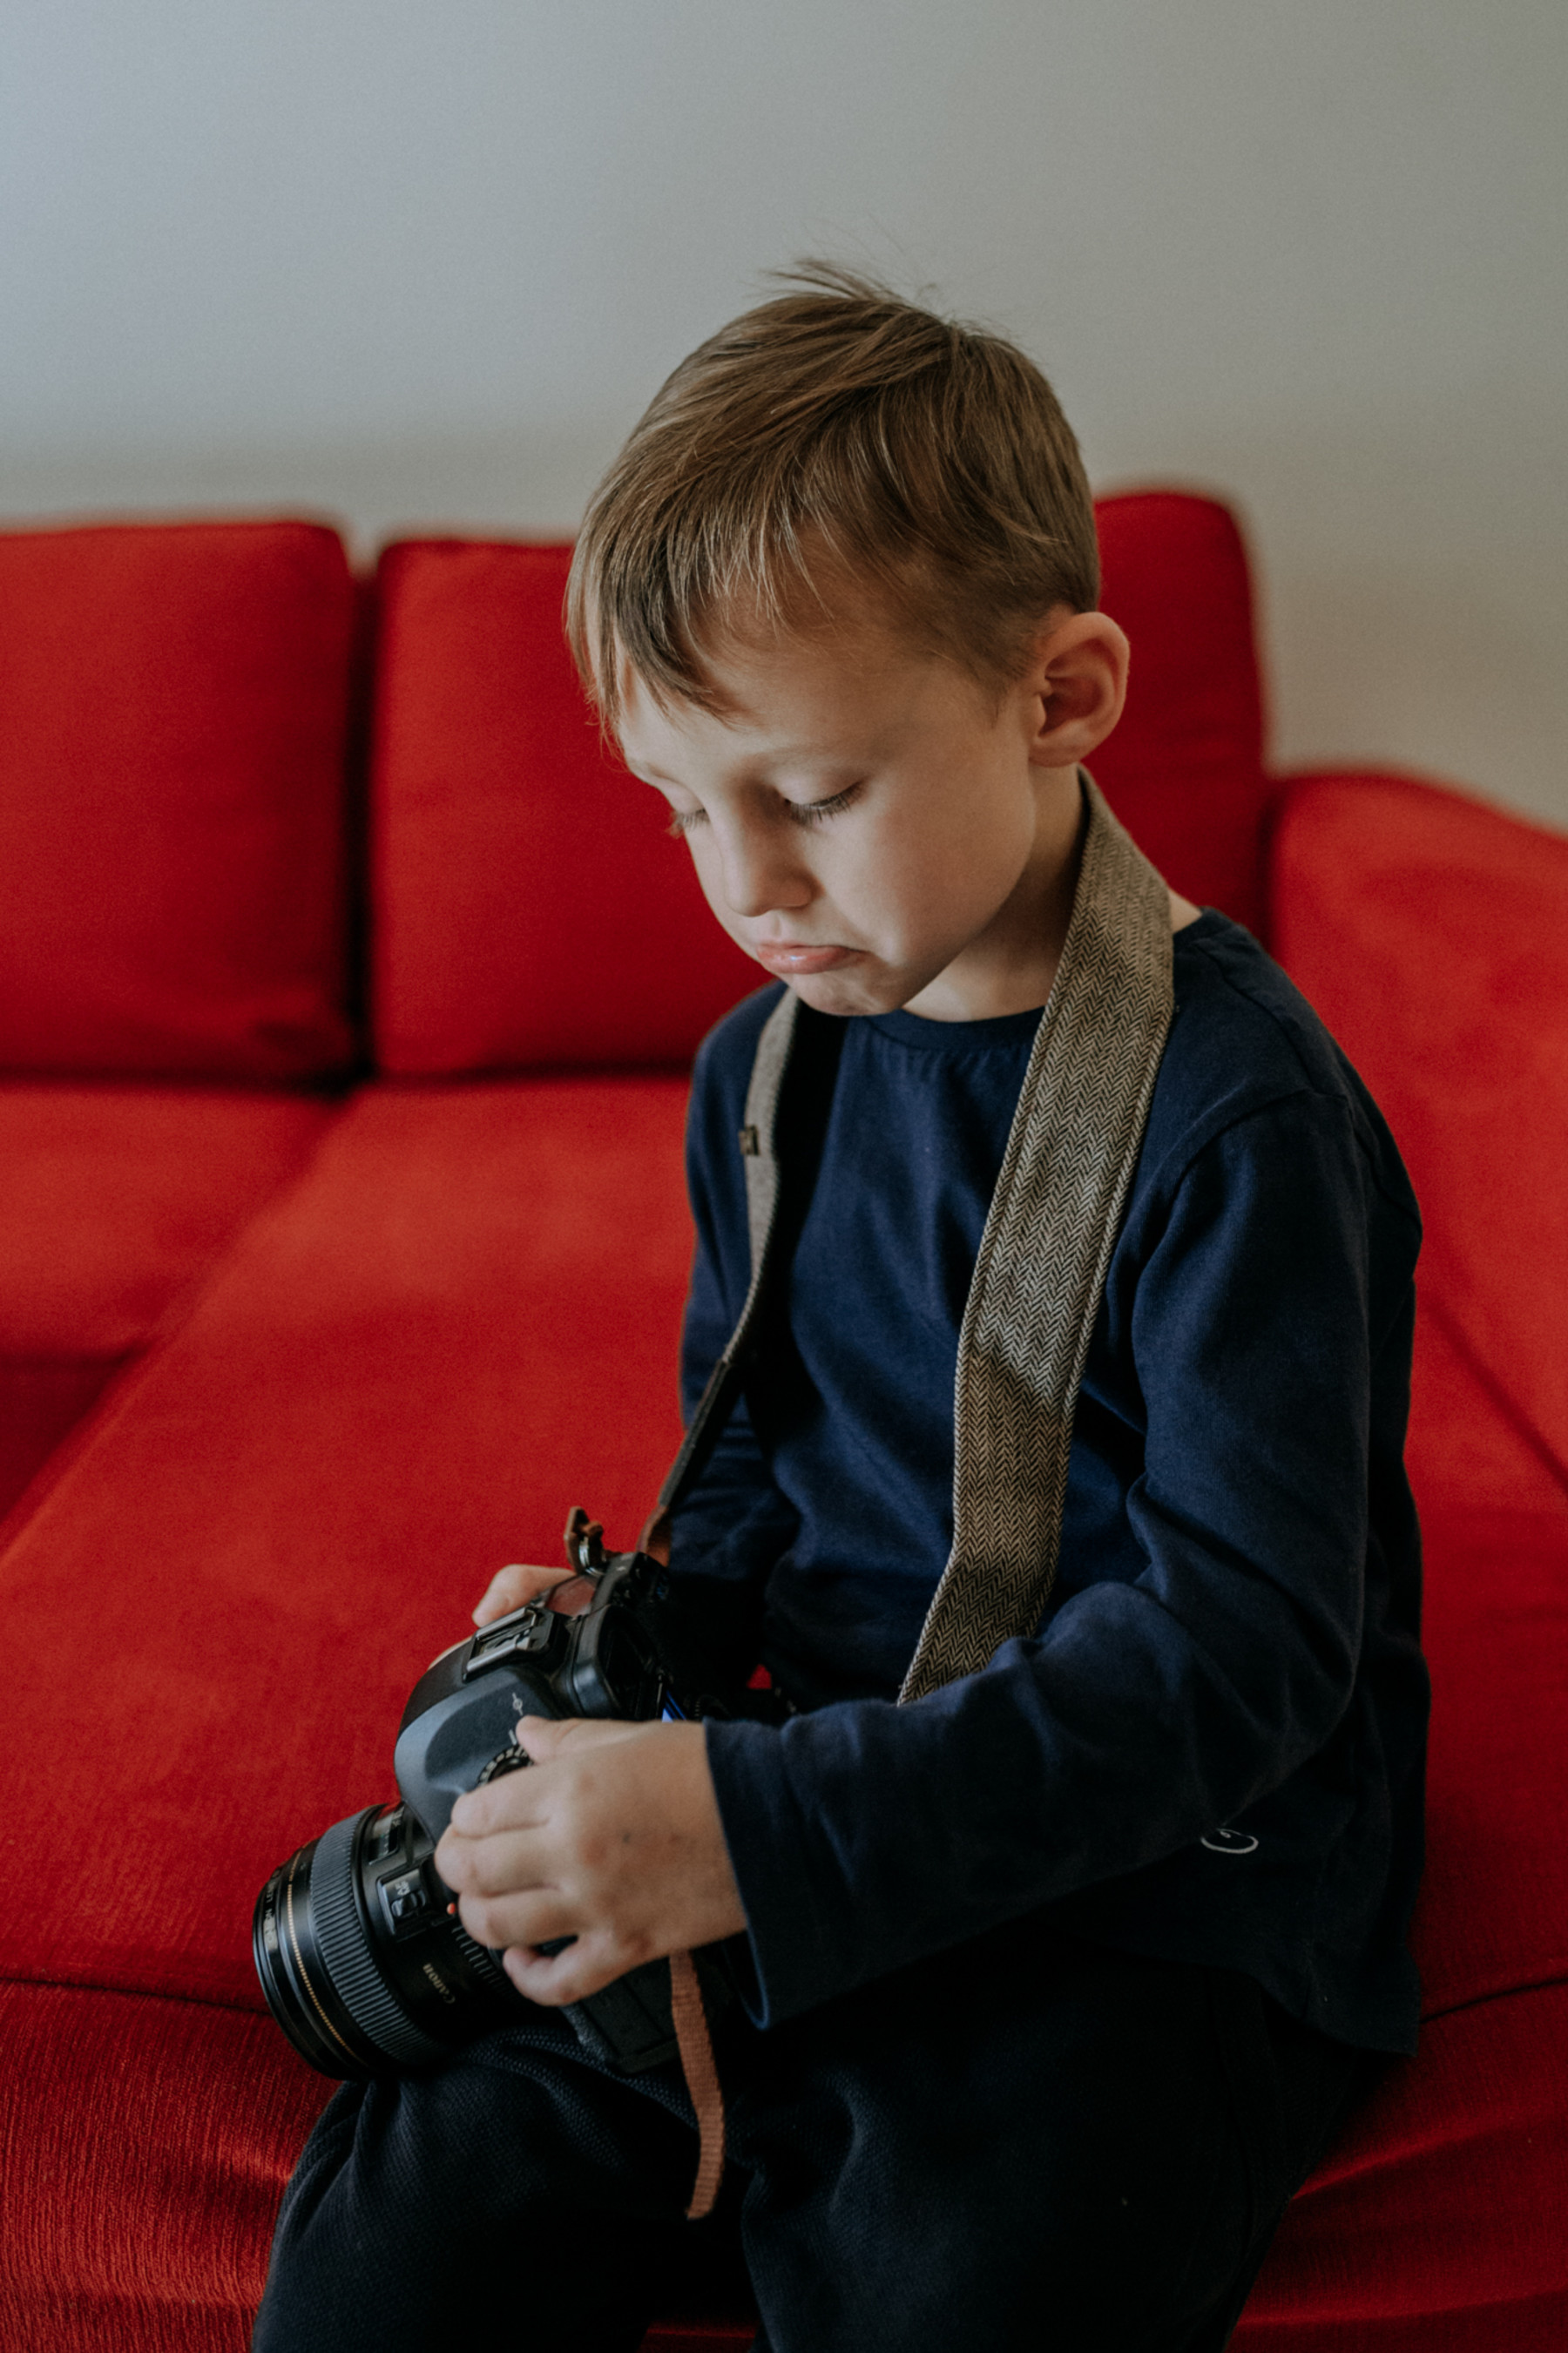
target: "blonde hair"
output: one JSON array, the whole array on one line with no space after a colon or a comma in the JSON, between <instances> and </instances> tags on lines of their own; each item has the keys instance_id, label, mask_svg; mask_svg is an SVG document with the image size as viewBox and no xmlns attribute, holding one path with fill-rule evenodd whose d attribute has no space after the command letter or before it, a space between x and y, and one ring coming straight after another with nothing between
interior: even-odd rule
<instances>
[{"instance_id":1,"label":"blonde hair","mask_svg":"<svg viewBox=\"0 0 1568 2353\"><path fill-rule=\"evenodd\" d=\"M729 630L748 634L841 620L832 593L847 582L878 594L892 623L987 683L1016 677L1034 632L1051 608L1092 609L1099 595L1099 563L1091 497L1076 439L1044 375L1002 336L946 320L872 281L829 265L805 263L784 279L789 290L735 319L684 359L657 394L591 501L576 546L567 592L567 630L575 662L608 728L619 718L623 664L658 699L720 707L702 654Z\"/></svg>"}]
</instances>

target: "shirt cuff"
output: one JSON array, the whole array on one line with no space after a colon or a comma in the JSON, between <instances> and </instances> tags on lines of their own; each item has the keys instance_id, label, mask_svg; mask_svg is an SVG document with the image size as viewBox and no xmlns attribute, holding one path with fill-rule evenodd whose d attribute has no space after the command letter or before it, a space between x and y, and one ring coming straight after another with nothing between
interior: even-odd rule
<instances>
[{"instance_id":1,"label":"shirt cuff","mask_svg":"<svg viewBox=\"0 0 1568 2353\"><path fill-rule=\"evenodd\" d=\"M818 1719L799 1717L785 1726L709 1720L706 1726L708 1757L728 1852L744 1909L752 1968L752 1984L742 1986L742 2001L755 2025L765 2029L810 2009L841 1990L858 1974L821 1894L814 1883L810 1838L786 1752L792 1736Z\"/></svg>"}]
</instances>

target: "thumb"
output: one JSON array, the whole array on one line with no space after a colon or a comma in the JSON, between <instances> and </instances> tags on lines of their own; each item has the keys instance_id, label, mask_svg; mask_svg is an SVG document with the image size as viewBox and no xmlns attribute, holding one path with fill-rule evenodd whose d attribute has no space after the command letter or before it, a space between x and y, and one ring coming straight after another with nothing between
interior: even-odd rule
<instances>
[{"instance_id":1,"label":"thumb","mask_svg":"<svg viewBox=\"0 0 1568 2353\"><path fill-rule=\"evenodd\" d=\"M534 1764L546 1763L570 1749L588 1748L621 1740L648 1728L644 1725L615 1720L574 1717L557 1721L528 1715L518 1721L514 1735L517 1744Z\"/></svg>"},{"instance_id":2,"label":"thumb","mask_svg":"<svg viewBox=\"0 0 1568 2353\"><path fill-rule=\"evenodd\" d=\"M514 1728L514 1740L533 1764L543 1763L554 1758L577 1719L557 1721L533 1715L520 1717Z\"/></svg>"}]
</instances>

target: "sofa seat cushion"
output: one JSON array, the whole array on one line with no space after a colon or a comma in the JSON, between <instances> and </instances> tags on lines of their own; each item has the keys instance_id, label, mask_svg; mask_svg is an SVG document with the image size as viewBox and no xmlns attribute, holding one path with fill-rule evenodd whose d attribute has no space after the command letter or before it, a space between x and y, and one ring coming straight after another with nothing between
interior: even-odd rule
<instances>
[{"instance_id":1,"label":"sofa seat cushion","mask_svg":"<svg viewBox=\"0 0 1568 2353\"><path fill-rule=\"evenodd\" d=\"M341 541L319 524L272 521L0 533L0 1071L77 1076L166 1076L245 1082L298 1082L337 1071L347 1062L344 754L354 594Z\"/></svg>"},{"instance_id":2,"label":"sofa seat cushion","mask_svg":"<svg viewBox=\"0 0 1568 2353\"><path fill-rule=\"evenodd\" d=\"M1407 1459L1423 1525L1426 1567L1425 1642L1434 1683L1427 1805L1427 1863L1414 1933L1427 2018L1534 1985L1568 1982L1568 1481L1477 1364L1439 1305L1426 1301L1418 1326ZM1560 2088L1568 2115L1568 2071Z\"/></svg>"},{"instance_id":3,"label":"sofa seat cushion","mask_svg":"<svg viewBox=\"0 0 1568 2353\"><path fill-rule=\"evenodd\" d=\"M502 1557L554 1557L564 1505L583 1500L629 1537L676 1442L673 1349L690 1246L679 1154L684 1089L654 1078L366 1092L326 1134L305 1177L262 1213L179 1329L154 1348L0 1558L0 1592L15 1662L0 1752L10 1827L0 1913L0 1975L39 1995L181 1997L148 2009L150 2067L139 2073L112 2020L81 2030L82 2080L68 2040L52 2078L28 2060L14 2113L26 2147L58 2145L37 2117L45 2103L142 2132L142 2166L114 2172L124 2211L34 2299L47 2316L109 2295L132 2246L195 2243L221 2228L229 2305L191 2306L182 2344L238 2347L277 2193L321 2095L258 2007L248 1953L248 1912L268 1868L331 1820L388 1793L391 1734L408 1686L431 1653L465 1630L472 1598ZM1565 1848L1562 1577L1552 1482L1516 1488L1518 1437L1463 1356L1424 1324L1417 1409L1438 1461L1464 1429L1471 1453L1447 1491L1429 1488L1435 1712L1431 1868L1418 1926L1430 2015L1420 2057L1398 2065L1287 2221L1239 2341L1315 2353L1456 2353L1554 2348L1563 2314L1563 2235L1547 2223L1563 2180L1564 1969L1552 1937ZM84 1625L114 1681L85 1741L74 1689ZM151 2255L135 2274L149 2306L167 2292ZM190 2259L204 2298L216 2272L211 2253ZM95 2347L107 2337L43 2332L36 2341ZM180 2094L166 2114L154 2081L163 2067Z\"/></svg>"},{"instance_id":4,"label":"sofa seat cushion","mask_svg":"<svg viewBox=\"0 0 1568 2353\"><path fill-rule=\"evenodd\" d=\"M301 1165L334 1112L320 1098L219 1090L12 1082L0 1089L0 1517L62 1435L90 1405L110 1377L174 1317L235 1233Z\"/></svg>"},{"instance_id":5,"label":"sofa seat cushion","mask_svg":"<svg viewBox=\"0 0 1568 2353\"><path fill-rule=\"evenodd\" d=\"M1541 1985L1568 1985L1568 1484L1507 1415L1439 1312L1428 1306L1419 1323L1409 1459L1423 1525L1426 1573L1424 1641L1434 1682L1427 1796L1427 1862L1414 1931L1427 2019ZM1568 2043L1563 2046L1558 2092L1568 2119Z\"/></svg>"},{"instance_id":6,"label":"sofa seat cushion","mask_svg":"<svg viewBox=\"0 0 1568 2353\"><path fill-rule=\"evenodd\" d=\"M1555 2353L1568 2338L1568 1988L1558 1984L1450 2011L1426 2023L1417 2058L1392 2063L1327 2159L1289 2208L1232 2342L1235 2353Z\"/></svg>"},{"instance_id":7,"label":"sofa seat cushion","mask_svg":"<svg viewBox=\"0 0 1568 2353\"><path fill-rule=\"evenodd\" d=\"M1568 838L1407 777L1310 777L1294 785L1283 807L1274 846L1273 914L1277 952L1356 1063L1387 1116L1409 1168L1426 1220L1423 1281L1492 1387L1568 1478L1568 1349L1563 1339L1568 1289Z\"/></svg>"},{"instance_id":8,"label":"sofa seat cushion","mask_svg":"<svg viewBox=\"0 0 1568 2353\"><path fill-rule=\"evenodd\" d=\"M1413 1933L1425 1998L1416 2059L1395 2063L1289 2211L1234 2341L1239 2353L1549 2353L1568 2333L1568 1491L1437 1309L1426 1303L1418 1324L1408 1461L1423 1520L1426 1565L1425 1639L1434 1685L1427 1800L1427 1863Z\"/></svg>"},{"instance_id":9,"label":"sofa seat cushion","mask_svg":"<svg viewBox=\"0 0 1568 2353\"><path fill-rule=\"evenodd\" d=\"M244 2353L263 2285L276 2208L304 2138L332 2089L283 2045L269 2020L226 2006L84 1989L0 1984L0 2180L34 2193L11 2202L0 2242L0 2344L6 2353ZM755 2328L695 2320L655 2325L646 2341L649 2353L744 2353Z\"/></svg>"},{"instance_id":10,"label":"sofa seat cushion","mask_svg":"<svg viewBox=\"0 0 1568 2353\"><path fill-rule=\"evenodd\" d=\"M184 2353L244 2353L282 2188L331 2087L297 2060L265 2018L224 2005L36 1985L0 1985L0 2139L8 2211L0 2243L0 2339L8 2353L121 2353L130 2346ZM1557 2353L1568 2326L1561 2188L1568 2168L1558 2089L1562 2050L1568 2042L1568 1989L1458 2011L1428 2028L1418 2062L1396 2063L1289 2211L1234 2340L1237 2353ZM743 2353L753 2330L719 2320L656 2325L647 2353ZM1478 2243L1496 2253L1486 2274L1477 2272Z\"/></svg>"},{"instance_id":11,"label":"sofa seat cushion","mask_svg":"<svg viewBox=\"0 0 1568 2353\"><path fill-rule=\"evenodd\" d=\"M245 2353L261 2290L278 2200L301 2144L331 2088L279 2044L271 2021L229 2007L79 1989L0 1983L0 2179L6 2184L5 2229L0 2230L0 2345L12 2353Z\"/></svg>"},{"instance_id":12,"label":"sofa seat cushion","mask_svg":"<svg viewBox=\"0 0 1568 2353\"><path fill-rule=\"evenodd\" d=\"M581 1502L604 1517L612 1539L633 1540L679 1438L674 1355L691 1245L680 1167L684 1085L648 1078L362 1093L326 1133L305 1176L258 1218L178 1329L146 1356L0 1557L0 1593L10 1664L0 1758L10 1830L0 1863L0 1976L256 2004L248 1926L254 1895L274 1864L335 1819L389 1794L392 1740L406 1694L432 1655L468 1630L468 1611L493 1570L509 1558L558 1559L567 1508ZM90 1635L91 1739L85 1738L79 1680Z\"/></svg>"}]
</instances>

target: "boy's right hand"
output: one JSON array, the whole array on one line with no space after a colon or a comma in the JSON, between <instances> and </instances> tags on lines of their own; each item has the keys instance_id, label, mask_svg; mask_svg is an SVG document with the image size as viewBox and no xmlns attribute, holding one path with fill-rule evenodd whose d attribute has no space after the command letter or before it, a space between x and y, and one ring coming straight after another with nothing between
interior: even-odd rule
<instances>
[{"instance_id":1,"label":"boy's right hand","mask_svg":"<svg viewBox=\"0 0 1568 2353\"><path fill-rule=\"evenodd\" d=\"M499 1569L472 1614L475 1623L480 1628L535 1599L567 1580L575 1572L564 1567L550 1568L536 1565L512 1564Z\"/></svg>"}]
</instances>

